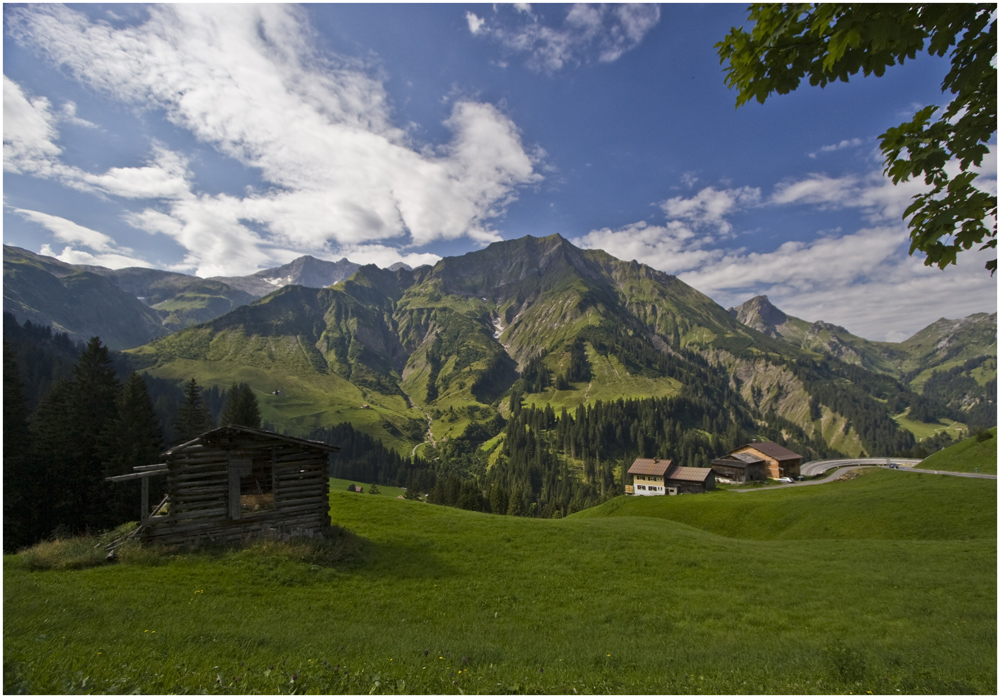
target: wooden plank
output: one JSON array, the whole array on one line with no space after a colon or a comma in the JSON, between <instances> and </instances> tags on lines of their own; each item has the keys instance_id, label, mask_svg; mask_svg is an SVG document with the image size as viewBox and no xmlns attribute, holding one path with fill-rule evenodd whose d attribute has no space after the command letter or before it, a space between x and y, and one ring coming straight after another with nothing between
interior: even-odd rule
<instances>
[{"instance_id":1,"label":"wooden plank","mask_svg":"<svg viewBox=\"0 0 1000 698\"><path fill-rule=\"evenodd\" d=\"M136 472L142 472L152 470L156 470L163 469L167 467L167 463L159 463L159 464L140 466L133 466L133 470Z\"/></svg>"},{"instance_id":2,"label":"wooden plank","mask_svg":"<svg viewBox=\"0 0 1000 698\"><path fill-rule=\"evenodd\" d=\"M161 471L149 471L112 476L104 478L105 481L114 482L130 481L131 480L141 479L145 482L150 477L167 473L166 469Z\"/></svg>"}]
</instances>

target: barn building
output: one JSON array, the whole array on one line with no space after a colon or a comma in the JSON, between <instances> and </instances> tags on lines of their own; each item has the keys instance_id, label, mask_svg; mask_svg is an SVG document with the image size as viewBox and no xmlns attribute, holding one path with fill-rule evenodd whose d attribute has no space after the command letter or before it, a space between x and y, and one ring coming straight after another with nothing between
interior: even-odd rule
<instances>
[{"instance_id":1,"label":"barn building","mask_svg":"<svg viewBox=\"0 0 1000 698\"><path fill-rule=\"evenodd\" d=\"M739 483L770 478L795 477L799 475L802 456L774 442L752 442L731 452L726 456L712 461L712 469L720 479Z\"/></svg>"},{"instance_id":2,"label":"barn building","mask_svg":"<svg viewBox=\"0 0 1000 698\"><path fill-rule=\"evenodd\" d=\"M168 543L196 543L204 540L233 542L249 534L267 533L311 535L320 534L330 526L328 456L340 447L251 428L231 425L215 429L164 452L165 463L134 467L134 473L106 478L111 481L142 479L142 520L136 534L145 540ZM151 514L148 500L148 477L166 476L166 497Z\"/></svg>"},{"instance_id":3,"label":"barn building","mask_svg":"<svg viewBox=\"0 0 1000 698\"><path fill-rule=\"evenodd\" d=\"M640 496L671 495L686 493L701 493L715 488L715 475L711 468L696 468L676 466L670 459L640 459L635 460L628 472L633 478L633 484L626 487L626 494L634 494Z\"/></svg>"}]
</instances>

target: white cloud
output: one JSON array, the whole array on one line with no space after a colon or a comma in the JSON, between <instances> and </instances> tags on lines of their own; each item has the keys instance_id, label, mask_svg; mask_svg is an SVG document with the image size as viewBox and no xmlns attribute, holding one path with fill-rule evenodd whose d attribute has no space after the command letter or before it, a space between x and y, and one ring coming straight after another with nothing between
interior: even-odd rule
<instances>
[{"instance_id":1,"label":"white cloud","mask_svg":"<svg viewBox=\"0 0 1000 698\"><path fill-rule=\"evenodd\" d=\"M738 210L757 205L760 200L760 189L751 187L735 189L718 190L711 186L703 189L693 197L673 197L659 204L669 218L683 220L701 229L712 227L722 235L728 235L731 231L732 227L726 218ZM688 180L692 185L695 180Z\"/></svg>"},{"instance_id":2,"label":"white cloud","mask_svg":"<svg viewBox=\"0 0 1000 698\"><path fill-rule=\"evenodd\" d=\"M470 11L471 12L466 12L466 18L470 32L474 35L478 33L485 22L485 20L479 17Z\"/></svg>"},{"instance_id":3,"label":"white cloud","mask_svg":"<svg viewBox=\"0 0 1000 698\"><path fill-rule=\"evenodd\" d=\"M82 183L107 193L125 198L142 199L167 198L172 199L190 196L190 186L187 180L187 163L184 157L161 146L155 146L153 159L147 166L136 168L112 168L100 175L79 172L76 178Z\"/></svg>"},{"instance_id":4,"label":"white cloud","mask_svg":"<svg viewBox=\"0 0 1000 698\"><path fill-rule=\"evenodd\" d=\"M16 39L38 47L75 77L122 102L143 109L162 109L168 119L203 142L257 171L269 188L240 197L202 194L192 180L183 157L154 145L153 159L143 168L113 168L102 174L62 170L58 174L68 185L127 198L159 198L162 202L128 218L140 228L170 235L188 250L185 262L203 273L230 265L242 267L267 259L270 248L320 252L339 245L357 245L388 240L403 246L468 236L481 242L499 238L490 224L516 196L517 189L541 179L514 123L496 107L469 100L457 101L447 122L452 141L439 146L413 143L407 131L394 125L389 100L381 81L358 66L314 51L303 9L280 5L178 5L149 5L147 21L120 28L88 21L84 14L65 7L34 6L11 12L7 23ZM52 143L52 131L35 126L33 143ZM37 103L32 112L38 125L46 125L47 104ZM59 151L50 149L44 152L51 161Z\"/></svg>"},{"instance_id":5,"label":"white cloud","mask_svg":"<svg viewBox=\"0 0 1000 698\"><path fill-rule=\"evenodd\" d=\"M818 151L809 154L809 158L816 158L819 154L833 152L847 148L862 146L863 141L859 138L854 138L852 139L845 139L836 144L822 146Z\"/></svg>"},{"instance_id":6,"label":"white cloud","mask_svg":"<svg viewBox=\"0 0 1000 698\"><path fill-rule=\"evenodd\" d=\"M475 35L488 36L502 45L507 51L526 55L528 68L553 74L568 65L585 63L595 60L602 62L614 62L626 52L638 46L649 31L660 21L659 6L646 4L599 5L576 4L569 7L561 26L548 26L526 5L514 5L516 15L509 16L502 5L489 21L467 13L470 30Z\"/></svg>"},{"instance_id":7,"label":"white cloud","mask_svg":"<svg viewBox=\"0 0 1000 698\"><path fill-rule=\"evenodd\" d=\"M150 267L149 263L135 256L134 251L126 247L118 246L110 236L78 224L65 218L27 209L14 208L13 211L24 218L42 226L51 232L57 240L66 243L61 252L55 252L50 244L42 245L41 254L55 257L70 264L88 264L119 268L131 266ZM89 250L79 249L73 245L89 248Z\"/></svg>"},{"instance_id":8,"label":"white cloud","mask_svg":"<svg viewBox=\"0 0 1000 698\"><path fill-rule=\"evenodd\" d=\"M64 103L60 111L60 120L82 127L95 129L100 127L91 122L76 115L76 104L71 101Z\"/></svg>"},{"instance_id":9,"label":"white cloud","mask_svg":"<svg viewBox=\"0 0 1000 698\"><path fill-rule=\"evenodd\" d=\"M28 98L20 87L5 75L3 79L3 148L4 170L15 173L33 173L44 174L51 169L53 160L62 152L60 147L54 143L58 135L55 127L56 117L52 112L50 102L45 97Z\"/></svg>"}]
</instances>

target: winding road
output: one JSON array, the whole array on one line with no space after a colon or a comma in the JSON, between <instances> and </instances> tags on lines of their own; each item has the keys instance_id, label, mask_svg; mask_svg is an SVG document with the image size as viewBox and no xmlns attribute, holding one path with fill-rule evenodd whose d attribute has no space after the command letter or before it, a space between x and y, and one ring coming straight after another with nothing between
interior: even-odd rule
<instances>
[{"instance_id":1,"label":"winding road","mask_svg":"<svg viewBox=\"0 0 1000 698\"><path fill-rule=\"evenodd\" d=\"M834 481L846 472L865 467L873 467L889 468L889 462L898 465L898 472L911 472L996 480L998 476L990 474L920 469L912 466L920 463L921 459L877 458L868 459L848 459L817 461L812 461L801 466L800 471L805 476L813 476L822 474L834 469L827 477L821 479L751 488L729 490L735 492L750 492L769 491L782 488L799 487L824 484Z\"/></svg>"}]
</instances>

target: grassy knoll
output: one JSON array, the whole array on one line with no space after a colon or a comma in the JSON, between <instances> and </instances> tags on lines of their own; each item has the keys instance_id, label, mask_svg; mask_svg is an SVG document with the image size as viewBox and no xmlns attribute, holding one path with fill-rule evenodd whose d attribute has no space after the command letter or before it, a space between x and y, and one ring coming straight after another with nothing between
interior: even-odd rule
<instances>
[{"instance_id":1,"label":"grassy knoll","mask_svg":"<svg viewBox=\"0 0 1000 698\"><path fill-rule=\"evenodd\" d=\"M997 427L990 430L993 437L980 442L976 437L968 438L954 445L936 453L923 460L919 466L921 469L942 470L961 472L975 472L993 474L997 474Z\"/></svg>"},{"instance_id":2,"label":"grassy knoll","mask_svg":"<svg viewBox=\"0 0 1000 698\"><path fill-rule=\"evenodd\" d=\"M599 516L543 520L498 517L391 498L331 491L332 518L365 540L361 551L345 562L322 562L276 548L139 557L135 561L74 571L28 571L21 556L4 557L4 692L464 693L993 693L996 688L996 596L995 483L953 478L994 517L994 525L957 528L948 500L935 499L945 478L891 472L835 485L789 491L668 498L679 505L730 503L734 510L717 509L716 519L735 515L745 503L771 501L770 519L802 532L798 539L736 539L656 516ZM824 489L870 497L866 510L839 512L841 518L867 518L871 508L905 496L917 501L898 515L937 521L930 537L912 520L895 536L856 536L846 525L839 536L808 535L816 526L796 519L834 516L846 501L831 509L809 490ZM813 499L817 509L792 506L795 496Z\"/></svg>"}]
</instances>

